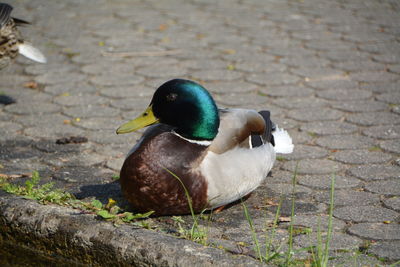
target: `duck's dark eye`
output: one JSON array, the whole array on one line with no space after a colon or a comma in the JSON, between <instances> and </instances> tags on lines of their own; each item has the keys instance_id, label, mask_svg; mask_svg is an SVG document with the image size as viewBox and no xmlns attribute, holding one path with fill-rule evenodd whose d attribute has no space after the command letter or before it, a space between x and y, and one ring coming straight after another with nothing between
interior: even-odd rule
<instances>
[{"instance_id":1,"label":"duck's dark eye","mask_svg":"<svg viewBox=\"0 0 400 267\"><path fill-rule=\"evenodd\" d=\"M177 94L175 93L171 93L166 96L167 101L172 101L176 100L177 96Z\"/></svg>"},{"instance_id":2,"label":"duck's dark eye","mask_svg":"<svg viewBox=\"0 0 400 267\"><path fill-rule=\"evenodd\" d=\"M141 115L143 116L147 116L148 114L149 113L145 112Z\"/></svg>"}]
</instances>

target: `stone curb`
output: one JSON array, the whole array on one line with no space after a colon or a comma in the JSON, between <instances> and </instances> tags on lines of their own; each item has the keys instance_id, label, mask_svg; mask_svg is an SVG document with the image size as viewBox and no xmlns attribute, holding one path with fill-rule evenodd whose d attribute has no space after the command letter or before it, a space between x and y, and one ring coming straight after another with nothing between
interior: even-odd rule
<instances>
[{"instance_id":1,"label":"stone curb","mask_svg":"<svg viewBox=\"0 0 400 267\"><path fill-rule=\"evenodd\" d=\"M236 256L215 248L205 247L187 240L178 239L174 237L127 225L115 226L110 223L96 220L95 215L81 214L78 210L52 205L41 205L33 201L1 193L0 204L0 226L2 239L11 242L37 249L42 253L54 256L54 254L73 261L77 264L81 263L98 266L228 266L265 266L250 258L243 256Z\"/></svg>"}]
</instances>

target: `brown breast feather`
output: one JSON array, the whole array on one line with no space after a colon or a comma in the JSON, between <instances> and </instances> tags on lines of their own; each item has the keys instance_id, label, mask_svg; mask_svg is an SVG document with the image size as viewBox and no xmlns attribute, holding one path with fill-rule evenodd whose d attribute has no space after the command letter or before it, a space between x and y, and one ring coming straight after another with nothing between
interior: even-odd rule
<instances>
[{"instance_id":1,"label":"brown breast feather","mask_svg":"<svg viewBox=\"0 0 400 267\"><path fill-rule=\"evenodd\" d=\"M153 210L159 215L186 214L190 212L186 195L184 189L177 179L172 176L166 169L168 169L181 179L188 191L192 199L193 207L196 212L202 211L207 205L207 184L205 180L198 171L193 171L201 161L206 153L208 147L190 143L170 132L167 126L160 125L160 127L154 127L141 144L137 150L130 155L125 161L121 170L120 180L123 193L137 211L143 212Z\"/></svg>"}]
</instances>

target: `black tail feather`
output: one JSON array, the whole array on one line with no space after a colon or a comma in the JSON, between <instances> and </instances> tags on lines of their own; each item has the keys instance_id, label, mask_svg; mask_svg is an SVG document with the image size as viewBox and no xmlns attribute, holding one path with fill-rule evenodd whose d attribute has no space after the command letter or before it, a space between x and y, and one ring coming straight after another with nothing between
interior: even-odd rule
<instances>
[{"instance_id":1,"label":"black tail feather","mask_svg":"<svg viewBox=\"0 0 400 267\"><path fill-rule=\"evenodd\" d=\"M252 147L257 147L269 142L270 143L274 146L275 146L274 138L272 134L272 131L274 131L276 127L274 123L270 120L270 112L265 110L259 112L259 114L263 117L265 121L266 127L264 134L262 136L258 135L252 135L251 137L251 141Z\"/></svg>"}]
</instances>

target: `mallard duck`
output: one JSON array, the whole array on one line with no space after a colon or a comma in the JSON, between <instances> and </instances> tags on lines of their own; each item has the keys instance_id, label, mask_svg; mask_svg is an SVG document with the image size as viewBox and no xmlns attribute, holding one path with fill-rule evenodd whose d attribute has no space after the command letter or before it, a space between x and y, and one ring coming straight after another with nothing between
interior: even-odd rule
<instances>
[{"instance_id":1,"label":"mallard duck","mask_svg":"<svg viewBox=\"0 0 400 267\"><path fill-rule=\"evenodd\" d=\"M0 3L0 69L8 65L11 60L16 57L18 53L19 53L32 60L42 63L46 63L46 59L42 53L38 49L34 47L23 39L17 27L24 24L29 24L29 22L20 19L14 18L10 16L12 9L13 9L11 5L3 3Z\"/></svg>"},{"instance_id":2,"label":"mallard duck","mask_svg":"<svg viewBox=\"0 0 400 267\"><path fill-rule=\"evenodd\" d=\"M120 171L120 182L123 194L136 211L153 211L159 215L171 215L186 214L190 212L185 190L189 193L194 211L198 212L226 205L247 195L257 188L266 178L274 163L277 153L291 153L293 149L292 141L288 133L272 124L269 111L257 112L253 110L241 109L218 109L210 93L199 84L189 80L175 79L162 84L155 92L148 108L137 118L124 124L117 129L117 134L129 133L150 125L141 138L128 154Z\"/></svg>"}]
</instances>

